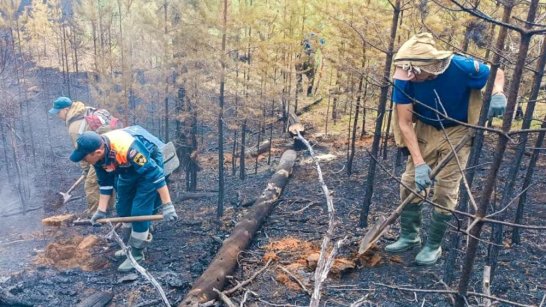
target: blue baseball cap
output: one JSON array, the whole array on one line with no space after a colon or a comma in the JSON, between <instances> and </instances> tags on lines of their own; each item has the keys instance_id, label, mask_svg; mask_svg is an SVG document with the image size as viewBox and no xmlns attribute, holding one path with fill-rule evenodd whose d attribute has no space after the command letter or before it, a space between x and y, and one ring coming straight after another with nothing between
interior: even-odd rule
<instances>
[{"instance_id":1,"label":"blue baseball cap","mask_svg":"<svg viewBox=\"0 0 546 307\"><path fill-rule=\"evenodd\" d=\"M48 110L49 114L55 115L59 113L62 109L70 107L72 105L72 101L70 98L66 97L59 97L53 102L53 106L49 111Z\"/></svg>"},{"instance_id":2,"label":"blue baseball cap","mask_svg":"<svg viewBox=\"0 0 546 307\"><path fill-rule=\"evenodd\" d=\"M70 160L74 162L79 162L84 159L87 154L91 153L100 148L103 142L101 136L95 132L91 131L87 131L79 136L76 142L76 148L70 156Z\"/></svg>"}]
</instances>

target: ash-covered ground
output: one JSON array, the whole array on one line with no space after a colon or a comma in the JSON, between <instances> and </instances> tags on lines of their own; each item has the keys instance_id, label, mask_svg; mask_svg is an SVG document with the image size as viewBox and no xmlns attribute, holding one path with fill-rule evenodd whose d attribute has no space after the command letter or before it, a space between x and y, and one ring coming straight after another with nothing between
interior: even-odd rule
<instances>
[{"instance_id":1,"label":"ash-covered ground","mask_svg":"<svg viewBox=\"0 0 546 307\"><path fill-rule=\"evenodd\" d=\"M120 262L112 256L118 245L103 238L109 231L108 227L44 227L39 224L41 218L68 212L79 214L86 207L83 198L62 207L50 206L56 199L56 190L37 191L45 203L43 212L35 211L26 215L7 218L9 228L4 228L0 242L0 299L4 305L35 306L86 306L86 299L94 295L108 296L108 306L161 306L161 300L154 287L138 273L120 274L115 269ZM357 244L364 232L358 225L369 159L361 148L370 146L370 138L360 141L351 177L346 174L346 145L333 138L310 134L309 139L313 141L326 183L333 194L337 221L334 239L348 237L350 244L341 249L334 271L323 285L322 306L347 306L361 298L369 305L394 306L451 306L450 295L399 290L394 288L456 289L465 250L464 240L455 265L455 281L449 285L442 283L445 267L445 255L436 265L428 267L416 266L413 261L417 249L398 255L384 254L382 247L397 238L398 226L394 226L365 257L356 259ZM310 297L295 280L281 268L288 270L309 290L313 287L313 262L308 260L315 258L328 224L327 210L315 167L307 152L299 152L293 174L272 214L261 228L246 251L239 256L239 266L233 274L228 288L249 277L271 260L269 267L245 288L231 295L234 302L242 301L247 290L246 306L264 306L271 303L282 305L307 305ZM254 199L263 191L279 160L285 140L277 139L275 143L271 165L267 165L267 156L260 157L258 173L254 174L254 159L247 160L248 177L243 181L231 175L231 165L226 163L226 212L220 222L216 221L216 197L176 201L184 192L184 180L181 174L174 175L170 185L180 220L174 223L160 222L155 224L154 239L142 264L161 284L171 304L178 304L213 258L221 243L248 208L237 205ZM539 305L545 294L546 242L542 232L524 230L522 245L512 246L507 239L499 257L499 264L492 287L492 295L524 304ZM369 222L398 206L398 184L385 173L378 170ZM546 217L545 164L544 160L536 170L535 184L530 190L525 216L525 224L542 225ZM199 189L208 191L215 190L217 185L215 152L201 153L202 170L199 174ZM481 277L487 249L481 242L469 290L481 293ZM474 192L479 195L494 146L490 141L482 157ZM70 186L71 178L60 169L47 180L58 180L60 186ZM385 165L392 172L394 165L394 150L392 147ZM502 176L507 173L507 165L502 166L497 192L502 190ZM490 226L485 226L482 238L489 241ZM444 254L450 251L452 244L448 240L444 245ZM479 301L471 296L469 304L478 305ZM511 228L505 228L505 237L509 238ZM431 212L428 207L424 214L427 220ZM81 187L76 194L82 197ZM510 161L510 150L505 161Z\"/></svg>"}]
</instances>

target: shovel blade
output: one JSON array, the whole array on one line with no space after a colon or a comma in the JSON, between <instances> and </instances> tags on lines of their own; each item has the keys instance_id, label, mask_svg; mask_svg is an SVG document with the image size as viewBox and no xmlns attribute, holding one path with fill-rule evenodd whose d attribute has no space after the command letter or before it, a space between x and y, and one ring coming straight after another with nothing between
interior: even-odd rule
<instances>
[{"instance_id":1,"label":"shovel blade","mask_svg":"<svg viewBox=\"0 0 546 307\"><path fill-rule=\"evenodd\" d=\"M384 228L382 227L385 221L385 217L381 216L375 224L369 229L360 242L359 246L358 255L362 255L379 239L384 232L388 230L388 225Z\"/></svg>"},{"instance_id":2,"label":"shovel blade","mask_svg":"<svg viewBox=\"0 0 546 307\"><path fill-rule=\"evenodd\" d=\"M66 193L62 192L60 192L58 193L62 196L63 200L63 204L67 203L70 199L71 198L71 194Z\"/></svg>"}]
</instances>

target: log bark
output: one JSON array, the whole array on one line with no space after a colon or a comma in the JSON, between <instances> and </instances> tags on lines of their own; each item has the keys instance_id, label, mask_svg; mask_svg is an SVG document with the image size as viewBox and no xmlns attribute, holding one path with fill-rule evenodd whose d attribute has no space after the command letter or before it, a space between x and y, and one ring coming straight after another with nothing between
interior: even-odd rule
<instances>
[{"instance_id":1,"label":"log bark","mask_svg":"<svg viewBox=\"0 0 546 307\"><path fill-rule=\"evenodd\" d=\"M300 121L298 117L294 112L290 112L288 116L288 131L291 137L293 138L294 142L294 149L298 151L301 150L306 149L306 147L304 143L298 138L298 133L302 136L306 135L305 134L305 127Z\"/></svg>"},{"instance_id":2,"label":"log bark","mask_svg":"<svg viewBox=\"0 0 546 307\"><path fill-rule=\"evenodd\" d=\"M282 155L280 163L276 172L269 181L266 188L257 200L252 208L242 220L238 222L234 228L230 237L226 239L215 257L207 269L195 283L190 291L179 306L194 306L217 298L218 294L212 289L223 290L227 275L231 274L237 264L238 255L247 247L256 232L273 209L275 204L287 182L292 170L297 154L292 150L288 150Z\"/></svg>"},{"instance_id":3,"label":"log bark","mask_svg":"<svg viewBox=\"0 0 546 307\"><path fill-rule=\"evenodd\" d=\"M265 141L260 143L257 147L258 148L255 147L250 151L246 153L246 156L249 157L256 157L268 151L271 146L271 144L269 140L267 140Z\"/></svg>"},{"instance_id":4,"label":"log bark","mask_svg":"<svg viewBox=\"0 0 546 307\"><path fill-rule=\"evenodd\" d=\"M214 192L185 192L187 193L182 193L177 199L177 200L182 201L186 200L199 199L206 198L217 197L218 193Z\"/></svg>"}]
</instances>

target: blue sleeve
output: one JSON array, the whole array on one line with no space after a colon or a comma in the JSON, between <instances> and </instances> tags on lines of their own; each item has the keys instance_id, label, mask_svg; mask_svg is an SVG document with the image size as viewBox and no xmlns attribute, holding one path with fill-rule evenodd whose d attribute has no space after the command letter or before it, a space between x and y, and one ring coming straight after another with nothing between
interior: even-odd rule
<instances>
[{"instance_id":1,"label":"blue sleeve","mask_svg":"<svg viewBox=\"0 0 546 307\"><path fill-rule=\"evenodd\" d=\"M99 190L101 195L112 195L114 189L115 175L116 174L107 172L101 167L94 166L97 176L97 181L99 185Z\"/></svg>"},{"instance_id":2,"label":"blue sleeve","mask_svg":"<svg viewBox=\"0 0 546 307\"><path fill-rule=\"evenodd\" d=\"M468 86L473 89L481 89L486 85L490 72L490 68L486 65L485 64L480 62L476 62L476 64L473 63L473 70L471 74L468 82ZM478 67L477 71L476 67Z\"/></svg>"},{"instance_id":3,"label":"blue sleeve","mask_svg":"<svg viewBox=\"0 0 546 307\"><path fill-rule=\"evenodd\" d=\"M158 189L166 185L163 169L153 158L148 150L143 143L136 139L135 139L128 152L128 160L134 168L136 172L144 177L146 181L154 185L155 189Z\"/></svg>"},{"instance_id":4,"label":"blue sleeve","mask_svg":"<svg viewBox=\"0 0 546 307\"><path fill-rule=\"evenodd\" d=\"M410 95L410 81L407 81L395 79L394 81L393 96L393 102L396 104L408 104L412 103L412 99L407 95Z\"/></svg>"},{"instance_id":5,"label":"blue sleeve","mask_svg":"<svg viewBox=\"0 0 546 307\"><path fill-rule=\"evenodd\" d=\"M486 85L490 72L490 68L486 65L479 61L469 57L455 55L452 60L452 63L455 63L458 68L462 71L467 78L467 87L474 89L482 89Z\"/></svg>"}]
</instances>

